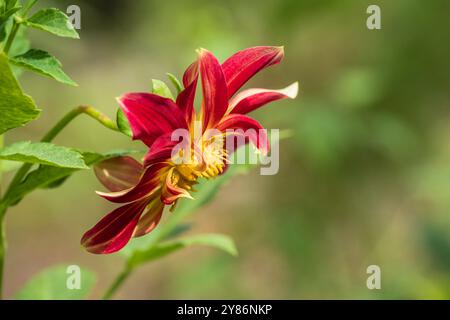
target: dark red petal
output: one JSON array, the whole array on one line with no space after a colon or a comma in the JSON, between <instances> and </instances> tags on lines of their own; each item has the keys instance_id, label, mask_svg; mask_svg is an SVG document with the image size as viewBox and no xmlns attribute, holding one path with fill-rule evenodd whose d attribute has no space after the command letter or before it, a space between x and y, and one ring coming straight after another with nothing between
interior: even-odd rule
<instances>
[{"instance_id":1,"label":"dark red petal","mask_svg":"<svg viewBox=\"0 0 450 320\"><path fill-rule=\"evenodd\" d=\"M247 140L251 141L263 154L268 154L270 146L268 139L266 130L262 126L259 122L254 119L244 115L238 114L231 114L224 117L221 122L217 125L217 129L225 133L228 130L238 130L233 133L230 132L225 139L232 139L237 136L242 136L242 132L238 132L243 129L243 133ZM230 153L236 150L228 150Z\"/></svg>"},{"instance_id":2,"label":"dark red petal","mask_svg":"<svg viewBox=\"0 0 450 320\"><path fill-rule=\"evenodd\" d=\"M176 102L184 114L187 123L190 124L195 117L194 101L195 97L197 84L198 80L198 61L192 63L185 72L183 78L183 83L185 88L177 97Z\"/></svg>"},{"instance_id":3,"label":"dark red petal","mask_svg":"<svg viewBox=\"0 0 450 320\"><path fill-rule=\"evenodd\" d=\"M217 123L218 123L225 113L227 109L228 103L227 87L222 69L218 61L211 52L205 49L199 49L198 52L203 95L202 112L203 126L203 130L213 127Z\"/></svg>"},{"instance_id":4,"label":"dark red petal","mask_svg":"<svg viewBox=\"0 0 450 320\"><path fill-rule=\"evenodd\" d=\"M133 237L139 237L149 233L150 232L155 229L161 219L164 208L164 204L159 200L161 199L157 198L147 207L147 209L142 215L135 230Z\"/></svg>"},{"instance_id":5,"label":"dark red petal","mask_svg":"<svg viewBox=\"0 0 450 320\"><path fill-rule=\"evenodd\" d=\"M94 166L94 171L99 181L108 189L114 192L128 189L134 186L139 182L144 170L143 165L130 156L121 156L102 161Z\"/></svg>"},{"instance_id":6,"label":"dark red petal","mask_svg":"<svg viewBox=\"0 0 450 320\"><path fill-rule=\"evenodd\" d=\"M133 139L142 140L146 145L150 147L156 138L163 134L178 128L188 128L183 113L172 100L150 93L129 93L117 99L129 122L133 133Z\"/></svg>"},{"instance_id":7,"label":"dark red petal","mask_svg":"<svg viewBox=\"0 0 450 320\"><path fill-rule=\"evenodd\" d=\"M112 202L117 203L127 203L136 201L141 199L145 197L148 197L161 187L161 178L165 171L169 170L168 164L163 162L164 163L157 163L145 168L145 171L140 180L134 187L124 190L117 192L108 193L96 191L98 195Z\"/></svg>"},{"instance_id":8,"label":"dark red petal","mask_svg":"<svg viewBox=\"0 0 450 320\"><path fill-rule=\"evenodd\" d=\"M189 65L188 67L185 71L182 79L183 85L186 89L192 82L194 82L197 77L198 79L198 61L196 61Z\"/></svg>"},{"instance_id":9,"label":"dark red petal","mask_svg":"<svg viewBox=\"0 0 450 320\"><path fill-rule=\"evenodd\" d=\"M97 254L106 254L116 252L125 246L131 238L136 226L143 211L147 204L147 201L139 201L125 205L116 209L107 215L102 219L92 228L84 234L81 240L81 244L85 247L87 251Z\"/></svg>"},{"instance_id":10,"label":"dark red petal","mask_svg":"<svg viewBox=\"0 0 450 320\"><path fill-rule=\"evenodd\" d=\"M228 88L228 97L232 96L252 77L258 72L264 68L279 63L282 59L284 55L284 51L283 47L263 46L259 46L246 49L238 52L226 60L222 65L223 73L224 73Z\"/></svg>"},{"instance_id":11,"label":"dark red petal","mask_svg":"<svg viewBox=\"0 0 450 320\"><path fill-rule=\"evenodd\" d=\"M280 90L258 89L251 89L243 91L237 94L230 102L228 109L230 113L245 114L250 112L270 102L277 100L289 98L293 99L297 96L298 90L298 84L297 82L285 88Z\"/></svg>"},{"instance_id":12,"label":"dark red petal","mask_svg":"<svg viewBox=\"0 0 450 320\"><path fill-rule=\"evenodd\" d=\"M172 151L179 141L172 141L172 133L167 133L157 138L154 142L153 146L145 156L144 159L144 166L148 166L155 163L164 162L170 161L172 155Z\"/></svg>"}]
</instances>

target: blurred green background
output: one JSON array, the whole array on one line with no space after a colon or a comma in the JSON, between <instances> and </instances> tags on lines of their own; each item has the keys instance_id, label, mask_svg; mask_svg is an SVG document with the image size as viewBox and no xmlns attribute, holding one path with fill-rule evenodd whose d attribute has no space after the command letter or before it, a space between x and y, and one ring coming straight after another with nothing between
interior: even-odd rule
<instances>
[{"instance_id":1,"label":"blurred green background","mask_svg":"<svg viewBox=\"0 0 450 320\"><path fill-rule=\"evenodd\" d=\"M196 47L209 48L221 61L241 48L259 45L284 45L286 54L283 64L264 71L248 83L247 87L280 88L298 80L301 90L298 100L275 103L252 114L268 128L292 129L293 137L282 141L280 148L280 173L274 176L261 176L256 168L248 176L235 178L221 190L217 198L193 217L191 233L216 232L229 234L235 239L240 255L234 258L216 250L202 247L189 249L140 268L118 293L117 298L132 299L183 298L247 298L251 299L358 298L450 298L450 62L450 2L410 0L385 1L215 0L152 1L41 1L42 6L52 5L64 10L69 4L79 4L82 15L81 41L53 37L36 31L30 31L33 47L46 49L63 61L65 71L81 86L72 88L27 72L20 78L25 91L34 97L43 111L40 119L7 135L8 142L31 138L37 141L49 127L72 107L81 104L91 104L113 117L117 106L114 97L129 91L149 91L151 78L164 79L166 71L181 76L184 69L194 59ZM93 297L98 298L122 267L122 258L116 255L96 256L83 251L79 244L81 235L114 206L95 195L94 191L102 188L90 170L75 175L61 188L50 191L36 191L8 213L7 228L9 243L6 271L6 297L11 297L33 274L50 265L65 263L90 267L100 275ZM120 148L140 148L140 143L130 143L127 138L104 129L88 118L79 118L54 142L87 150L103 151ZM368 290L366 286L366 267L373 264L380 265L382 273L382 290ZM382 30L368 30L366 9L370 3L381 6Z\"/></svg>"}]
</instances>

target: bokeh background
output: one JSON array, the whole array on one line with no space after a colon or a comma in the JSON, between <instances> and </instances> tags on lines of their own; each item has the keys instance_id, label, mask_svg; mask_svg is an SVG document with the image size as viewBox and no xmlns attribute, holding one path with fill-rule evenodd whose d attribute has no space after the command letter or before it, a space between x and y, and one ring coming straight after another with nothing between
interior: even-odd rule
<instances>
[{"instance_id":1,"label":"bokeh background","mask_svg":"<svg viewBox=\"0 0 450 320\"><path fill-rule=\"evenodd\" d=\"M117 107L114 97L128 91L149 91L151 78L164 79L167 71L180 76L187 65L195 59L195 48L206 47L222 60L241 48L259 45L284 45L286 54L284 62L257 75L247 86L280 88L299 80L301 92L297 100L276 103L253 113L267 128L291 129L292 137L282 141L280 171L276 176L261 176L256 168L246 176L234 178L221 190L217 198L191 218L192 227L189 233L210 232L227 233L235 239L240 255L234 258L216 250L202 247L188 249L142 267L127 282L115 297L126 299L191 298L247 298L251 299L370 298L450 298L450 63L450 2L411 0L384 1L218 0L150 1L49 1L41 0L64 10L69 4L79 4L82 12L81 40L76 41L53 37L37 31L29 32L34 47L46 49L63 61L65 71L81 86L72 88L27 72L21 76L21 84L43 110L40 119L7 135L8 142L31 138L37 141L49 127L72 107L81 104L91 104L113 117ZM91 298L98 298L123 266L119 255L97 256L86 253L79 245L81 235L113 207L93 193L101 187L90 170L75 175L59 189L35 192L7 214L9 246L6 269L6 297L11 297L37 271L54 264L76 264L94 269L100 276ZM87 150L103 151L120 148L140 148L139 143L130 143L126 137L104 129L91 119L80 117L54 142ZM370 291L366 286L366 267L373 264L380 265L382 272L382 289ZM382 30L366 29L368 4L379 4L382 15Z\"/></svg>"}]
</instances>

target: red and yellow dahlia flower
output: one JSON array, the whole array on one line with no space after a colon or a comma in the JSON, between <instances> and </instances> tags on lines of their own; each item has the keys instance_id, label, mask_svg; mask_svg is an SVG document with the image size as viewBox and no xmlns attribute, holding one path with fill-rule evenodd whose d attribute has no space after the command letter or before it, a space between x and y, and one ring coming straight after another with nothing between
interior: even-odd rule
<instances>
[{"instance_id":1,"label":"red and yellow dahlia flower","mask_svg":"<svg viewBox=\"0 0 450 320\"><path fill-rule=\"evenodd\" d=\"M192 198L191 193L199 178L211 179L225 172L228 157L232 151L224 145L223 139L232 128L244 131L252 130L261 134L249 134L245 142L251 141L263 154L269 151L269 142L261 123L245 115L271 101L287 98L295 98L298 90L297 82L282 90L250 89L235 94L250 78L262 69L280 62L284 54L283 47L260 46L238 51L221 65L212 53L204 49L198 49L198 59L188 67L183 76L182 81L184 88L177 96L176 101L150 93L128 93L117 99L130 124L134 139L141 140L149 149L142 164L134 159L127 156L106 160L95 168L96 176L110 192L96 192L102 197L112 202L124 204L107 215L82 236L81 244L90 252L100 254L116 252L126 245L131 238L142 236L152 231L159 223L165 206L174 206L180 198ZM173 140L173 133L177 130L181 130L189 136L188 148L176 149L178 142ZM200 112L195 112L194 99L200 74L203 99ZM185 157L187 153L190 161L177 161L177 157Z\"/></svg>"}]
</instances>

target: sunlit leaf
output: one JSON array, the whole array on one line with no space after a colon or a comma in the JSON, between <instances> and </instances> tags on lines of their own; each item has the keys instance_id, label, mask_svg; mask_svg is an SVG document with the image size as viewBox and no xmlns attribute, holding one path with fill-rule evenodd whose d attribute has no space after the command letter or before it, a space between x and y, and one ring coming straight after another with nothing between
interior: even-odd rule
<instances>
[{"instance_id":1,"label":"sunlit leaf","mask_svg":"<svg viewBox=\"0 0 450 320\"><path fill-rule=\"evenodd\" d=\"M30 70L52 78L62 83L74 86L78 86L62 69L62 65L59 60L54 57L48 53L44 51L35 49L31 49L25 53L14 57L15 58L9 58L11 62L18 66L26 68Z\"/></svg>"},{"instance_id":2,"label":"sunlit leaf","mask_svg":"<svg viewBox=\"0 0 450 320\"><path fill-rule=\"evenodd\" d=\"M208 246L223 250L231 255L236 256L237 254L237 250L233 241L229 236L218 234L202 234L158 244L146 250L140 251L141 250L135 251L128 262L130 267L135 267L140 264L154 260L165 256L169 254L187 247L195 245L201 245Z\"/></svg>"},{"instance_id":3,"label":"sunlit leaf","mask_svg":"<svg viewBox=\"0 0 450 320\"><path fill-rule=\"evenodd\" d=\"M177 92L177 96L183 89L183 88L179 80L173 74L169 73L167 73L167 75L170 81L171 81Z\"/></svg>"},{"instance_id":4,"label":"sunlit leaf","mask_svg":"<svg viewBox=\"0 0 450 320\"><path fill-rule=\"evenodd\" d=\"M25 21L25 25L49 32L58 36L78 39L79 37L78 33L77 33L66 14L59 10L54 8L40 10L31 17Z\"/></svg>"},{"instance_id":5,"label":"sunlit leaf","mask_svg":"<svg viewBox=\"0 0 450 320\"><path fill-rule=\"evenodd\" d=\"M8 130L24 125L30 121L36 119L40 112L31 98L23 93L18 83L13 74L8 62L8 58L2 53L0 53L0 116L0 135Z\"/></svg>"},{"instance_id":6,"label":"sunlit leaf","mask_svg":"<svg viewBox=\"0 0 450 320\"><path fill-rule=\"evenodd\" d=\"M173 96L170 90L166 84L162 81L154 79L152 79L152 93L153 93L160 96L174 100Z\"/></svg>"},{"instance_id":7,"label":"sunlit leaf","mask_svg":"<svg viewBox=\"0 0 450 320\"><path fill-rule=\"evenodd\" d=\"M171 230L164 238L164 240L175 238L188 231L193 227L193 224L191 223L181 223Z\"/></svg>"},{"instance_id":8,"label":"sunlit leaf","mask_svg":"<svg viewBox=\"0 0 450 320\"><path fill-rule=\"evenodd\" d=\"M12 16L18 11L21 9L21 5L17 6L17 1L15 0L4 0L0 1L0 42L2 42L6 37L7 32L6 31L8 22L11 21Z\"/></svg>"},{"instance_id":9,"label":"sunlit leaf","mask_svg":"<svg viewBox=\"0 0 450 320\"><path fill-rule=\"evenodd\" d=\"M5 0L3 1L4 3L4 7L6 11L10 10L17 7L15 6L18 5L18 0Z\"/></svg>"},{"instance_id":10,"label":"sunlit leaf","mask_svg":"<svg viewBox=\"0 0 450 320\"><path fill-rule=\"evenodd\" d=\"M38 188L44 188L53 187L59 183L60 184L71 175L80 169L61 168L43 165L30 172L26 177L23 182L13 189L6 199L7 203L11 204L15 204L23 198L27 194ZM118 150L102 154L87 152L82 153L86 165L91 166L98 162L117 156L129 154L136 151L124 150Z\"/></svg>"},{"instance_id":11,"label":"sunlit leaf","mask_svg":"<svg viewBox=\"0 0 450 320\"><path fill-rule=\"evenodd\" d=\"M72 149L65 147L43 142L32 143L29 141L22 141L7 146L1 149L0 150L0 159L5 160L15 161L53 166L66 168L83 169L88 168L83 160L82 155L78 152Z\"/></svg>"},{"instance_id":12,"label":"sunlit leaf","mask_svg":"<svg viewBox=\"0 0 450 320\"><path fill-rule=\"evenodd\" d=\"M77 287L76 279L72 284L72 277L78 276L77 271L71 270L68 265L60 265L51 267L42 271L29 280L21 290L17 293L16 298L23 300L75 300L84 299L88 297L96 281L96 275L88 269L84 268L80 268L79 273L79 290Z\"/></svg>"},{"instance_id":13,"label":"sunlit leaf","mask_svg":"<svg viewBox=\"0 0 450 320\"><path fill-rule=\"evenodd\" d=\"M132 137L132 131L128 120L125 115L123 111L119 108L117 112L116 118L116 122L119 130L124 134L130 137Z\"/></svg>"}]
</instances>

